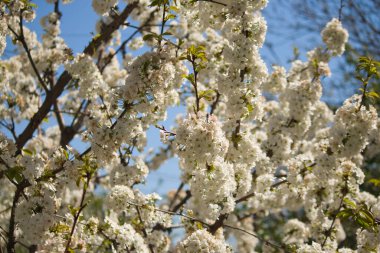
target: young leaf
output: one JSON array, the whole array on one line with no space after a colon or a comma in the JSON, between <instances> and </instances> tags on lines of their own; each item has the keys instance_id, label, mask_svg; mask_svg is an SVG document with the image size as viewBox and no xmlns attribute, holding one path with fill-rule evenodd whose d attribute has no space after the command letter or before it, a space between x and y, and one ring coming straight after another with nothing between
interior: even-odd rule
<instances>
[{"instance_id":1,"label":"young leaf","mask_svg":"<svg viewBox=\"0 0 380 253\"><path fill-rule=\"evenodd\" d=\"M147 34L143 36L143 40L145 41L155 39L153 38L157 38L157 34L149 33L151 34Z\"/></svg>"},{"instance_id":2,"label":"young leaf","mask_svg":"<svg viewBox=\"0 0 380 253\"><path fill-rule=\"evenodd\" d=\"M205 98L208 101L212 101L213 98L215 94L215 91L210 89L208 90L201 91L200 90L199 95L200 100L201 98Z\"/></svg>"}]
</instances>

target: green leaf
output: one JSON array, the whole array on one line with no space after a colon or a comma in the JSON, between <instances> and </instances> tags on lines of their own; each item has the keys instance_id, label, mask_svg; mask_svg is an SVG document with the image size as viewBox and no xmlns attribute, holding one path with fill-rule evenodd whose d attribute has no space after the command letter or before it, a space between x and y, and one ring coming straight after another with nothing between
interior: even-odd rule
<instances>
[{"instance_id":1,"label":"green leaf","mask_svg":"<svg viewBox=\"0 0 380 253\"><path fill-rule=\"evenodd\" d=\"M368 97L375 98L379 99L380 97L380 96L377 92L373 91L369 91L371 92L367 92L367 94L366 94Z\"/></svg>"},{"instance_id":2,"label":"green leaf","mask_svg":"<svg viewBox=\"0 0 380 253\"><path fill-rule=\"evenodd\" d=\"M149 6L151 7L156 6L157 6L161 5L162 1L163 0L152 0Z\"/></svg>"},{"instance_id":3,"label":"green leaf","mask_svg":"<svg viewBox=\"0 0 380 253\"><path fill-rule=\"evenodd\" d=\"M247 102L246 107L248 111L248 113L250 113L254 110L254 106L250 103L248 103Z\"/></svg>"},{"instance_id":4,"label":"green leaf","mask_svg":"<svg viewBox=\"0 0 380 253\"><path fill-rule=\"evenodd\" d=\"M51 232L56 234L59 233L65 233L70 231L70 226L66 225L68 224L61 223L57 223L59 224L56 224L48 230Z\"/></svg>"},{"instance_id":5,"label":"green leaf","mask_svg":"<svg viewBox=\"0 0 380 253\"><path fill-rule=\"evenodd\" d=\"M367 206L363 207L363 208L359 210L359 214L361 218L362 216L364 220L365 219L368 222L372 224L372 225L375 224L375 219L373 213L369 211Z\"/></svg>"},{"instance_id":6,"label":"green leaf","mask_svg":"<svg viewBox=\"0 0 380 253\"><path fill-rule=\"evenodd\" d=\"M199 94L198 93L200 99L203 98L204 98L208 101L212 101L215 94L215 91L210 89L208 90L200 91Z\"/></svg>"},{"instance_id":7,"label":"green leaf","mask_svg":"<svg viewBox=\"0 0 380 253\"><path fill-rule=\"evenodd\" d=\"M157 38L158 35L157 34L149 33L151 34L147 34L143 36L143 40L145 41L155 39L153 38Z\"/></svg>"},{"instance_id":8,"label":"green leaf","mask_svg":"<svg viewBox=\"0 0 380 253\"><path fill-rule=\"evenodd\" d=\"M364 82L364 80L362 76L358 75L356 75L355 78L361 82Z\"/></svg>"},{"instance_id":9,"label":"green leaf","mask_svg":"<svg viewBox=\"0 0 380 253\"><path fill-rule=\"evenodd\" d=\"M341 210L337 215L338 219L339 218L345 219L350 217L353 216L353 213L351 209L343 209L345 210Z\"/></svg>"},{"instance_id":10,"label":"green leaf","mask_svg":"<svg viewBox=\"0 0 380 253\"><path fill-rule=\"evenodd\" d=\"M79 187L80 185L81 179L83 178L79 177L78 177L76 181L76 186Z\"/></svg>"},{"instance_id":11,"label":"green leaf","mask_svg":"<svg viewBox=\"0 0 380 253\"><path fill-rule=\"evenodd\" d=\"M169 10L175 11L173 12L178 12L179 10L179 8L175 6L171 6L170 5Z\"/></svg>"},{"instance_id":12,"label":"green leaf","mask_svg":"<svg viewBox=\"0 0 380 253\"><path fill-rule=\"evenodd\" d=\"M37 4L30 2L29 1L28 7L33 8L38 8Z\"/></svg>"},{"instance_id":13,"label":"green leaf","mask_svg":"<svg viewBox=\"0 0 380 253\"><path fill-rule=\"evenodd\" d=\"M31 150L27 149L23 148L25 149L22 149L23 153L27 154L25 155L33 156L33 152Z\"/></svg>"},{"instance_id":14,"label":"green leaf","mask_svg":"<svg viewBox=\"0 0 380 253\"><path fill-rule=\"evenodd\" d=\"M376 187L380 187L380 179L377 179L373 178L367 181L372 184Z\"/></svg>"},{"instance_id":15,"label":"green leaf","mask_svg":"<svg viewBox=\"0 0 380 253\"><path fill-rule=\"evenodd\" d=\"M183 39L179 39L178 44L179 47L183 45L184 41Z\"/></svg>"},{"instance_id":16,"label":"green leaf","mask_svg":"<svg viewBox=\"0 0 380 253\"><path fill-rule=\"evenodd\" d=\"M175 19L176 17L177 16L173 14L169 14L163 19L166 21L170 20L171 19Z\"/></svg>"},{"instance_id":17,"label":"green leaf","mask_svg":"<svg viewBox=\"0 0 380 253\"><path fill-rule=\"evenodd\" d=\"M202 223L198 222L195 222L195 224L198 230L202 230L203 228L203 227Z\"/></svg>"},{"instance_id":18,"label":"green leaf","mask_svg":"<svg viewBox=\"0 0 380 253\"><path fill-rule=\"evenodd\" d=\"M70 253L75 253L74 249L73 249L70 247L66 250Z\"/></svg>"},{"instance_id":19,"label":"green leaf","mask_svg":"<svg viewBox=\"0 0 380 253\"><path fill-rule=\"evenodd\" d=\"M354 220L358 223L358 225L366 229L370 228L371 226L366 220L360 217L358 217Z\"/></svg>"},{"instance_id":20,"label":"green leaf","mask_svg":"<svg viewBox=\"0 0 380 253\"><path fill-rule=\"evenodd\" d=\"M101 36L101 34L99 33L97 34L93 37L93 41L94 41L98 40Z\"/></svg>"},{"instance_id":21,"label":"green leaf","mask_svg":"<svg viewBox=\"0 0 380 253\"><path fill-rule=\"evenodd\" d=\"M67 160L69 159L69 152L68 154L67 150L63 149L63 152Z\"/></svg>"},{"instance_id":22,"label":"green leaf","mask_svg":"<svg viewBox=\"0 0 380 253\"><path fill-rule=\"evenodd\" d=\"M38 6L34 3L33 3L29 0L21 0L22 4L23 2L25 6L30 9L31 8L37 8ZM10 1L5 1L8 2L12 2Z\"/></svg>"},{"instance_id":23,"label":"green leaf","mask_svg":"<svg viewBox=\"0 0 380 253\"><path fill-rule=\"evenodd\" d=\"M190 81L194 86L195 84L195 77L193 73L192 73L188 75L186 75L183 77Z\"/></svg>"},{"instance_id":24,"label":"green leaf","mask_svg":"<svg viewBox=\"0 0 380 253\"><path fill-rule=\"evenodd\" d=\"M70 213L74 218L79 210L79 208L76 208L70 205L68 205L68 210L69 208Z\"/></svg>"},{"instance_id":25,"label":"green leaf","mask_svg":"<svg viewBox=\"0 0 380 253\"><path fill-rule=\"evenodd\" d=\"M22 172L24 171L24 168L20 166L15 166L5 171L6 176L10 179L10 180L15 181L18 183L22 181L24 177L23 176Z\"/></svg>"},{"instance_id":26,"label":"green leaf","mask_svg":"<svg viewBox=\"0 0 380 253\"><path fill-rule=\"evenodd\" d=\"M347 198L344 198L343 201L346 205L348 207L352 209L356 209L356 204L352 201Z\"/></svg>"}]
</instances>

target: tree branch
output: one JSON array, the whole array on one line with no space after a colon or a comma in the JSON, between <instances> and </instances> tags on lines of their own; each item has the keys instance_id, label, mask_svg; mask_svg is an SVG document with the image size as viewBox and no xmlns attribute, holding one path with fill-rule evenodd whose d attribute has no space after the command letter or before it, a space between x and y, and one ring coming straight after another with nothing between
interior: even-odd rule
<instances>
[{"instance_id":1,"label":"tree branch","mask_svg":"<svg viewBox=\"0 0 380 253\"><path fill-rule=\"evenodd\" d=\"M68 72L64 71L58 79L56 84L52 90L48 92L44 101L38 111L34 114L29 123L22 133L20 134L16 143L17 147L17 150L15 155L19 155L26 142L32 138L34 132L38 127L49 112L51 107L57 99L62 93L68 83L72 78ZM101 33L99 37L94 37L87 47L85 48L83 52L88 55L92 56L100 46L111 38L113 32L119 29L120 26L124 24L125 21L133 10L138 6L138 2L134 2L127 5L121 14L115 18L112 22L103 28Z\"/></svg>"},{"instance_id":2,"label":"tree branch","mask_svg":"<svg viewBox=\"0 0 380 253\"><path fill-rule=\"evenodd\" d=\"M70 253L71 251L69 250L72 238L75 231L76 226L79 220L80 215L83 210L86 206L86 203L84 203L85 198L89 184L91 179L90 175L87 175L87 179L83 186L82 194L80 203L78 211L75 213L74 218L73 224L67 241L64 253Z\"/></svg>"},{"instance_id":3,"label":"tree branch","mask_svg":"<svg viewBox=\"0 0 380 253\"><path fill-rule=\"evenodd\" d=\"M16 210L18 203L19 200L23 193L23 190L27 187L28 183L26 180L22 180L17 186L13 199L12 204L11 213L9 221L8 230L7 251L9 253L15 253L15 246L16 242L15 233L16 224L15 220Z\"/></svg>"}]
</instances>

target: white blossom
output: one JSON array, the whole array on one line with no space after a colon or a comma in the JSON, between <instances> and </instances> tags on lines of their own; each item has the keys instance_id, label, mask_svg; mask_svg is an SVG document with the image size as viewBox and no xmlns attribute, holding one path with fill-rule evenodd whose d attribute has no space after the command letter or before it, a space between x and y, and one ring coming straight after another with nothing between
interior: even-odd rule
<instances>
[{"instance_id":1,"label":"white blossom","mask_svg":"<svg viewBox=\"0 0 380 253\"><path fill-rule=\"evenodd\" d=\"M341 22L337 19L335 18L330 21L322 31L321 34L323 40L327 47L332 53L334 55L342 55L345 49L345 44L347 43L348 39L348 34L347 30L343 28Z\"/></svg>"}]
</instances>

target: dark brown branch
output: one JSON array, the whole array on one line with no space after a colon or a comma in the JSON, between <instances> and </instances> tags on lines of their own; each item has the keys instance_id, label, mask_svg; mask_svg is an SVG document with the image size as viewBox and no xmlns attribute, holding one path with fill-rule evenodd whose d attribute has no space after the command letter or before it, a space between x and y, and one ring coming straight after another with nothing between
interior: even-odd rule
<instances>
[{"instance_id":1,"label":"dark brown branch","mask_svg":"<svg viewBox=\"0 0 380 253\"><path fill-rule=\"evenodd\" d=\"M179 210L191 197L192 196L190 190L187 190L186 192L186 196L175 206L173 207L172 211L175 212Z\"/></svg>"},{"instance_id":2,"label":"dark brown branch","mask_svg":"<svg viewBox=\"0 0 380 253\"><path fill-rule=\"evenodd\" d=\"M55 113L59 128L61 132L63 132L65 127L64 122L64 121L61 114L60 114L57 102L54 102L54 113Z\"/></svg>"},{"instance_id":3,"label":"dark brown branch","mask_svg":"<svg viewBox=\"0 0 380 253\"><path fill-rule=\"evenodd\" d=\"M87 109L91 102L92 101L87 101L87 102L84 106L83 112L81 114L80 110L83 106L83 101L80 106L77 112L76 113L72 123L70 126L65 126L64 130L61 133L61 137L60 144L62 147L66 147L78 132L82 126L84 119L86 115L85 113ZM77 119L76 121L74 120Z\"/></svg>"},{"instance_id":4,"label":"dark brown branch","mask_svg":"<svg viewBox=\"0 0 380 253\"><path fill-rule=\"evenodd\" d=\"M212 103L210 111L210 114L211 116L214 112L218 103L219 103L219 100L221 95L217 90L216 93L216 97L214 102Z\"/></svg>"},{"instance_id":5,"label":"dark brown branch","mask_svg":"<svg viewBox=\"0 0 380 253\"><path fill-rule=\"evenodd\" d=\"M237 200L236 199L236 203L239 203L244 201L254 196L255 196L255 192L253 192L251 193L246 195L242 197Z\"/></svg>"},{"instance_id":6,"label":"dark brown branch","mask_svg":"<svg viewBox=\"0 0 380 253\"><path fill-rule=\"evenodd\" d=\"M56 0L54 4L54 12L58 15L58 19L60 19L62 17L62 13L59 9L59 0Z\"/></svg>"},{"instance_id":7,"label":"dark brown branch","mask_svg":"<svg viewBox=\"0 0 380 253\"><path fill-rule=\"evenodd\" d=\"M178 188L174 196L169 205L169 209L171 209L177 199L179 195L179 194L184 186L185 185L182 181Z\"/></svg>"},{"instance_id":8,"label":"dark brown branch","mask_svg":"<svg viewBox=\"0 0 380 253\"><path fill-rule=\"evenodd\" d=\"M29 185L27 181L25 180L24 180L18 184L14 195L12 204L11 213L9 221L8 230L7 251L9 253L15 253L15 246L16 242L15 233L16 224L15 219L16 211L19 200L23 193L23 190Z\"/></svg>"},{"instance_id":9,"label":"dark brown branch","mask_svg":"<svg viewBox=\"0 0 380 253\"><path fill-rule=\"evenodd\" d=\"M283 184L289 182L286 180L286 179L273 184L271 187L271 189L275 188Z\"/></svg>"},{"instance_id":10,"label":"dark brown branch","mask_svg":"<svg viewBox=\"0 0 380 253\"><path fill-rule=\"evenodd\" d=\"M219 216L217 220L213 224L209 226L209 232L214 235L217 231L217 230L225 225L224 223L226 219L227 219L229 214L223 214Z\"/></svg>"},{"instance_id":11,"label":"dark brown branch","mask_svg":"<svg viewBox=\"0 0 380 253\"><path fill-rule=\"evenodd\" d=\"M83 100L80 105L75 114L74 113L74 117L72 121L71 126L73 126L76 120L81 113L81 111L83 107L85 104L86 103L87 103L88 105L89 101Z\"/></svg>"}]
</instances>

